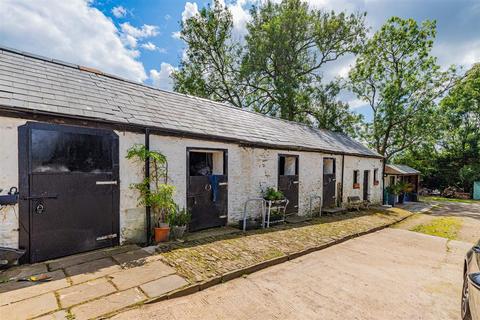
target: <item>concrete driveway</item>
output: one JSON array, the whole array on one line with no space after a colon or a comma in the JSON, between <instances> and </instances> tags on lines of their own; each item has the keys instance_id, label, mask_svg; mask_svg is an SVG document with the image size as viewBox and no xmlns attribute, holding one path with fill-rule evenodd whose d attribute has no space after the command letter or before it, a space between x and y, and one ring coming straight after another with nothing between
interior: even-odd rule
<instances>
[{"instance_id":1,"label":"concrete driveway","mask_svg":"<svg viewBox=\"0 0 480 320\"><path fill-rule=\"evenodd\" d=\"M189 296L148 305L117 315L115 319L381 319L459 319L463 256L471 245L398 229L385 229L264 270L208 289Z\"/></svg>"}]
</instances>

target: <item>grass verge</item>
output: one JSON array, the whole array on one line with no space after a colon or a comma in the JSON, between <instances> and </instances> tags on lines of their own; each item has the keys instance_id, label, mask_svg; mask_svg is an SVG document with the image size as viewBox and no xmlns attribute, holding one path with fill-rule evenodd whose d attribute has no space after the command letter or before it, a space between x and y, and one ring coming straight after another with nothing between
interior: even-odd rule
<instances>
[{"instance_id":1,"label":"grass verge","mask_svg":"<svg viewBox=\"0 0 480 320\"><path fill-rule=\"evenodd\" d=\"M421 224L414 227L410 230L412 231L445 238L452 240L455 240L460 230L462 225L462 221L458 218L454 217L445 217L441 218L437 218L427 224Z\"/></svg>"},{"instance_id":2,"label":"grass verge","mask_svg":"<svg viewBox=\"0 0 480 320\"><path fill-rule=\"evenodd\" d=\"M480 200L464 199L448 198L436 196L422 196L421 195L420 200L426 202L432 201L447 202L465 203L472 204L470 203L480 204Z\"/></svg>"}]
</instances>

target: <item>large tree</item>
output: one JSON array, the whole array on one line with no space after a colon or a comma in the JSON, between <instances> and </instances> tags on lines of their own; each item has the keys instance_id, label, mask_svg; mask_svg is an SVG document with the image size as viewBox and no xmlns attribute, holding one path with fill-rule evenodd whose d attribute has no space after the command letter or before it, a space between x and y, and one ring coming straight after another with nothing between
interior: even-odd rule
<instances>
[{"instance_id":1,"label":"large tree","mask_svg":"<svg viewBox=\"0 0 480 320\"><path fill-rule=\"evenodd\" d=\"M198 15L192 17L181 23L181 29L180 36L187 46L179 70L173 73L174 87L175 91L229 103L240 108L249 106L245 104L245 88L241 83L240 75L241 51L241 46L233 41L231 36L233 26L232 15L219 0L214 0L213 5L209 5L201 9Z\"/></svg>"},{"instance_id":2,"label":"large tree","mask_svg":"<svg viewBox=\"0 0 480 320\"><path fill-rule=\"evenodd\" d=\"M449 160L449 166L453 169L451 173L457 185L467 190L471 189L473 181L480 180L480 63L470 69L462 80L457 83L453 89L449 92L448 96L441 101L441 113L444 118L444 134L441 143L442 156Z\"/></svg>"},{"instance_id":3,"label":"large tree","mask_svg":"<svg viewBox=\"0 0 480 320\"><path fill-rule=\"evenodd\" d=\"M366 139L374 149L388 159L395 155L416 145L424 143L431 144L435 139L431 134L437 132L439 123L436 102L452 85L456 78L454 68L442 72L431 51L436 33L436 21L424 21L420 26L415 20L392 17L367 41L363 50L357 57L355 65L349 73L351 89L358 97L369 104L373 113L373 119L366 129Z\"/></svg>"},{"instance_id":4,"label":"large tree","mask_svg":"<svg viewBox=\"0 0 480 320\"><path fill-rule=\"evenodd\" d=\"M304 0L284 0L280 3L266 2L251 10L252 19L247 27L247 34L244 42L235 42L232 37L233 24L231 13L220 1L215 0L212 5L205 6L198 14L182 23L181 37L185 42L187 47L179 69L173 75L175 91L205 97L241 108L249 109L290 120L300 121L317 125L324 128L351 133L351 128L356 128L361 118L350 113L347 106L337 100L338 82L323 83L321 71L326 64L344 55L358 51L365 35L364 14L350 15L329 13L318 10L311 10Z\"/></svg>"},{"instance_id":5,"label":"large tree","mask_svg":"<svg viewBox=\"0 0 480 320\"><path fill-rule=\"evenodd\" d=\"M276 3L269 1L262 6L251 10L252 19L248 26L246 53L243 63L243 70L249 86L265 97L262 104L254 106L260 111L279 116L284 119L301 121L305 121L308 116L315 113L315 97L324 93L326 89L322 86L322 67L344 55L357 52L361 46L365 33L364 14L348 15L309 9L308 4L300 0L289 0Z\"/></svg>"}]
</instances>

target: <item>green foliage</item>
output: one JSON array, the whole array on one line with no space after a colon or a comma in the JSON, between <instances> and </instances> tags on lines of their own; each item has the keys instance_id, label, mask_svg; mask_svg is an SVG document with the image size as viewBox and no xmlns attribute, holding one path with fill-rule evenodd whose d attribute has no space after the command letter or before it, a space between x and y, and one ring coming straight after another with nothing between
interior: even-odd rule
<instances>
[{"instance_id":1,"label":"green foliage","mask_svg":"<svg viewBox=\"0 0 480 320\"><path fill-rule=\"evenodd\" d=\"M364 49L358 56L354 68L349 72L351 90L356 94L358 98L368 103L373 111L373 122L366 127L365 138L370 144L374 148L388 159L396 154L414 146L422 144L432 144L437 138L439 119L435 101L443 95L452 85L456 79L455 71L453 67L446 71L441 71L431 51L436 33L436 21L425 21L420 25L413 19L403 19L396 17L391 17L366 43Z\"/></svg>"},{"instance_id":2,"label":"green foliage","mask_svg":"<svg viewBox=\"0 0 480 320\"><path fill-rule=\"evenodd\" d=\"M276 200L284 200L285 198L284 194L280 191L273 187L269 187L264 191L264 195L263 195L265 200L275 201Z\"/></svg>"},{"instance_id":3,"label":"green foliage","mask_svg":"<svg viewBox=\"0 0 480 320\"><path fill-rule=\"evenodd\" d=\"M180 209L177 205L175 209L175 210L170 211L170 213L168 217L168 222L170 226L170 227L177 226L183 226L189 224L189 223L191 219L191 213L186 209L184 208Z\"/></svg>"},{"instance_id":4,"label":"green foliage","mask_svg":"<svg viewBox=\"0 0 480 320\"><path fill-rule=\"evenodd\" d=\"M187 45L185 56L181 63L179 70L174 72L172 76L174 81L174 91L207 98L218 101L227 102L239 108L244 107L244 86L240 78L240 63L241 47L231 37L233 26L232 15L218 0L214 0L212 5L208 5L200 10L199 15L190 18L186 21L181 23L180 37Z\"/></svg>"},{"instance_id":5,"label":"green foliage","mask_svg":"<svg viewBox=\"0 0 480 320\"><path fill-rule=\"evenodd\" d=\"M313 114L316 110L316 98L326 90L322 85L322 76L320 69L329 62L334 61L345 54L357 52L365 35L364 14L349 15L310 9L305 1L297 0L285 0L279 3L267 2L262 6L251 9L252 19L247 26L248 32L246 39L246 53L243 60L242 71L249 84L262 98L261 103L254 106L256 110L290 120L308 122L308 116Z\"/></svg>"},{"instance_id":6,"label":"green foliage","mask_svg":"<svg viewBox=\"0 0 480 320\"><path fill-rule=\"evenodd\" d=\"M129 148L127 152L126 158L144 164L148 158L151 167L150 178L145 178L142 182L131 184L131 188L139 191L138 206L150 206L152 210L154 223L157 227L162 223L168 223L168 217L175 211L177 207L173 199L173 195L175 191L175 186L167 184L167 160L165 156L159 152L149 150L143 145L137 144ZM146 167L142 166L143 173Z\"/></svg>"},{"instance_id":7,"label":"green foliage","mask_svg":"<svg viewBox=\"0 0 480 320\"><path fill-rule=\"evenodd\" d=\"M440 111L438 140L435 144L427 145L421 145L411 149L394 158L394 162L407 164L421 171L423 178L422 185L431 188L443 189L450 186L462 188L467 192L472 191L473 182L480 180L480 123L480 65L475 65L466 74L460 82L459 80L440 103Z\"/></svg>"},{"instance_id":8,"label":"green foliage","mask_svg":"<svg viewBox=\"0 0 480 320\"><path fill-rule=\"evenodd\" d=\"M357 52L365 35L364 14L349 15L310 9L304 0L284 0L279 3L265 2L251 9L252 18L247 27L247 34L244 42L239 42L233 34L233 25L231 13L218 0L214 0L213 4L202 8L199 14L182 23L181 37L187 45L186 53L179 69L173 75L175 91L207 98L228 103L239 108L252 109L262 113L290 120L299 121L336 131L354 134L362 118L349 112L347 105L337 101L340 83L336 81L329 84L322 84L322 70L325 65L347 54Z\"/></svg>"}]
</instances>

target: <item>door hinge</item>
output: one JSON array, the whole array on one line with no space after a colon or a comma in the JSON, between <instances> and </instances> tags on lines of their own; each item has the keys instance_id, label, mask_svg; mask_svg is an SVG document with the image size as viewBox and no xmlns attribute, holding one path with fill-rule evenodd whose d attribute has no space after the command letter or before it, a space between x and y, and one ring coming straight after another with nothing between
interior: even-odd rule
<instances>
[{"instance_id":1,"label":"door hinge","mask_svg":"<svg viewBox=\"0 0 480 320\"><path fill-rule=\"evenodd\" d=\"M96 241L100 241L109 239L113 239L117 237L117 236L116 232L115 234L111 234L102 236L96 238Z\"/></svg>"}]
</instances>

